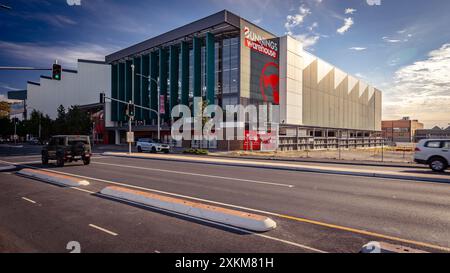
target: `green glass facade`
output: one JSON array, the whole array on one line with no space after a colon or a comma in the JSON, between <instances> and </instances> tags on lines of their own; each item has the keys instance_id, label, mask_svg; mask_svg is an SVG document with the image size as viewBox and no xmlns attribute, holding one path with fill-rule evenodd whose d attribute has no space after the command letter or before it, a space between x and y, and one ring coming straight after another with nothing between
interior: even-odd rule
<instances>
[{"instance_id":1,"label":"green glass facade","mask_svg":"<svg viewBox=\"0 0 450 273\"><path fill-rule=\"evenodd\" d=\"M152 49L148 52L118 61L112 64L112 92L113 98L128 102L134 97L134 103L158 111L158 87L161 96L164 96L165 115L161 115L163 125L170 123L170 113L172 108L179 104L191 106L194 97L202 97L210 104L218 104L222 106L239 103L239 31L231 35L217 37L209 32L201 37L195 37L166 46L162 46ZM148 125L156 125L157 115L153 112L136 108L135 120L144 122ZM127 121L125 114L125 106L121 103L112 103L112 121ZM132 78L131 65L135 65L134 91L131 84ZM152 77L151 81L136 74Z\"/></svg>"}]
</instances>

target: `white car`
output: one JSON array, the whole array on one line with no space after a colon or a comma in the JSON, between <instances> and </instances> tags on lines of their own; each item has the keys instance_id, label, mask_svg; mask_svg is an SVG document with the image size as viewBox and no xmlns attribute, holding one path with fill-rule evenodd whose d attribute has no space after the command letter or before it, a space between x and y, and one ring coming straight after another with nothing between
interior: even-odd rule
<instances>
[{"instance_id":1,"label":"white car","mask_svg":"<svg viewBox=\"0 0 450 273\"><path fill-rule=\"evenodd\" d=\"M151 139L139 139L137 143L136 144L137 149L139 153L146 151L154 153L160 152L169 153L170 151L170 146L167 144L163 144L156 142Z\"/></svg>"},{"instance_id":2,"label":"white car","mask_svg":"<svg viewBox=\"0 0 450 273\"><path fill-rule=\"evenodd\" d=\"M429 165L432 170L436 172L443 172L449 167L450 161L450 140L444 139L428 139L426 140L422 140L418 143L416 147L414 159L416 163L422 164Z\"/></svg>"}]
</instances>

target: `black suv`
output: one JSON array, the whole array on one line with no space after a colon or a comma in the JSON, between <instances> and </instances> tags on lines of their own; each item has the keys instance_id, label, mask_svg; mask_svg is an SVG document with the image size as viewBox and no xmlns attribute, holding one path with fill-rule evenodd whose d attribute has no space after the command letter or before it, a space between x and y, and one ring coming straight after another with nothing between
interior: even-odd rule
<instances>
[{"instance_id":1,"label":"black suv","mask_svg":"<svg viewBox=\"0 0 450 273\"><path fill-rule=\"evenodd\" d=\"M71 162L81 160L83 161L84 165L89 165L91 157L91 148L89 136L81 136L61 135L52 137L49 143L45 145L42 151L42 164L47 165L49 162L49 160L56 160L58 167L63 167L66 162Z\"/></svg>"}]
</instances>

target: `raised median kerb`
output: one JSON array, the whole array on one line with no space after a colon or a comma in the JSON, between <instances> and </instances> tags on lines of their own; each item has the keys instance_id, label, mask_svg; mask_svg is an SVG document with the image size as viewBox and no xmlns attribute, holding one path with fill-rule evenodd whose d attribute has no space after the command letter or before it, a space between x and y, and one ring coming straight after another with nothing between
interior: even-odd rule
<instances>
[{"instance_id":1,"label":"raised median kerb","mask_svg":"<svg viewBox=\"0 0 450 273\"><path fill-rule=\"evenodd\" d=\"M32 178L59 185L69 187L73 187L86 186L90 184L88 181L78 178L60 174L58 174L42 170L34 169L23 169L18 172L18 174L23 176Z\"/></svg>"},{"instance_id":2,"label":"raised median kerb","mask_svg":"<svg viewBox=\"0 0 450 273\"><path fill-rule=\"evenodd\" d=\"M17 166L11 165L3 165L1 166L0 167L0 172L7 171L11 171L17 168L15 167Z\"/></svg>"},{"instance_id":3,"label":"raised median kerb","mask_svg":"<svg viewBox=\"0 0 450 273\"><path fill-rule=\"evenodd\" d=\"M209 205L161 195L143 191L139 191L122 187L114 186L110 186L103 189L100 193L107 197L111 197L126 201L130 201L134 203L141 204L177 213L211 221L248 230L259 232L265 232L276 228L276 223L271 219L265 216Z\"/></svg>"},{"instance_id":4,"label":"raised median kerb","mask_svg":"<svg viewBox=\"0 0 450 273\"><path fill-rule=\"evenodd\" d=\"M172 155L154 154L134 153L130 154L122 152L104 152L103 156L111 156L135 158L168 160L188 162L199 162L209 164L214 164L247 167L254 167L272 169L298 171L331 174L371 177L408 180L429 182L450 183L450 175L431 173L427 174L416 172L412 172L410 168L406 169L403 171L385 171L338 167L304 165L296 163L275 162L271 161L264 162L263 160L255 161L249 160L245 160L199 156Z\"/></svg>"}]
</instances>

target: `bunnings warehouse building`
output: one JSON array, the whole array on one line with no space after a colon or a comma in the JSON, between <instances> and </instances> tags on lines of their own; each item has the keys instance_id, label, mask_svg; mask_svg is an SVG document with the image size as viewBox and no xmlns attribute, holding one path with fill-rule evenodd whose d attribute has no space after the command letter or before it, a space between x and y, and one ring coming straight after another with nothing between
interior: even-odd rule
<instances>
[{"instance_id":1,"label":"bunnings warehouse building","mask_svg":"<svg viewBox=\"0 0 450 273\"><path fill-rule=\"evenodd\" d=\"M111 65L111 87L106 94L119 100L128 101L133 97L136 104L147 106L156 110L158 103L158 87L162 96L161 102L165 113L162 117L162 137L168 141L170 134L170 109L177 104L191 105L194 97L202 96L209 103L214 102L225 109L226 105L272 104L280 106L280 139L279 146L281 150L315 149L346 147L371 147L381 144L381 92L374 88L303 50L301 43L288 36L279 37L227 11L223 11L106 56L106 63ZM107 104L105 116L109 142L114 143L124 142L128 125L123 104L113 102ZM157 137L156 115L150 111L137 109L133 129L136 133L136 137ZM223 149L243 149L246 145L245 141L235 141L229 142L219 141L215 143L207 143L209 147ZM150 75L153 79L159 79L159 87L156 81L151 81L136 75L132 84L132 64L136 74ZM188 142L177 145L190 146L202 146L206 143Z\"/></svg>"}]
</instances>

